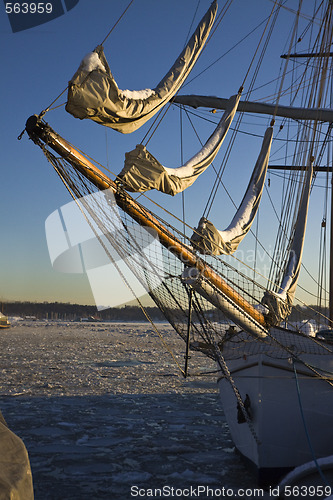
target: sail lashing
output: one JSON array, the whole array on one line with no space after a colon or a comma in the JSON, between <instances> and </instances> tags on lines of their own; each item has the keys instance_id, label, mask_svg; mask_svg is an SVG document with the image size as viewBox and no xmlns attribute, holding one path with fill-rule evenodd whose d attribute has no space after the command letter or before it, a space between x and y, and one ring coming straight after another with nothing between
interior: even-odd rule
<instances>
[{"instance_id":1,"label":"sail lashing","mask_svg":"<svg viewBox=\"0 0 333 500\"><path fill-rule=\"evenodd\" d=\"M229 297L220 290L217 289L211 281L204 276L204 274L199 272L197 268L189 267L183 271L181 278L183 282L190 286L202 297L218 309L225 313L229 320L232 320L233 322L256 338L265 338L267 335L267 330L266 325L262 324L251 314L249 314L245 307L240 307Z\"/></svg>"},{"instance_id":2,"label":"sail lashing","mask_svg":"<svg viewBox=\"0 0 333 500\"><path fill-rule=\"evenodd\" d=\"M282 279L278 291L266 291L262 300L262 304L266 307L269 312L266 317L270 324L275 325L286 319L290 314L295 294L301 266L307 220L307 216L313 171L313 164L311 163L308 169L298 210L298 214L290 247L288 259Z\"/></svg>"},{"instance_id":3,"label":"sail lashing","mask_svg":"<svg viewBox=\"0 0 333 500\"><path fill-rule=\"evenodd\" d=\"M249 231L253 222L259 207L266 176L273 134L273 127L268 127L264 136L261 149L245 194L241 203L229 226L223 231L218 230L209 220L203 217L200 219L198 227L194 232L191 238L191 242L196 250L203 254L217 255L226 254L233 254L240 243Z\"/></svg>"},{"instance_id":4,"label":"sail lashing","mask_svg":"<svg viewBox=\"0 0 333 500\"><path fill-rule=\"evenodd\" d=\"M148 190L155 189L170 195L175 195L183 191L194 183L198 176L202 174L213 161L217 154L229 129L237 109L238 104L240 97L240 93L229 98L227 108L215 130L200 151L182 166L177 168L169 168L165 167L141 144L137 145L135 149L125 155L124 167L118 176L126 190L132 192L144 192Z\"/></svg>"},{"instance_id":5,"label":"sail lashing","mask_svg":"<svg viewBox=\"0 0 333 500\"><path fill-rule=\"evenodd\" d=\"M92 55L84 59L69 83L66 110L75 117L81 119L88 118L98 123L112 128L122 133L131 133L140 127L160 110L176 93L184 82L194 65L207 40L217 12L217 2L214 0L212 4L200 22L196 30L170 70L155 88L135 92L119 89L106 60L102 46L98 46Z\"/></svg>"}]
</instances>

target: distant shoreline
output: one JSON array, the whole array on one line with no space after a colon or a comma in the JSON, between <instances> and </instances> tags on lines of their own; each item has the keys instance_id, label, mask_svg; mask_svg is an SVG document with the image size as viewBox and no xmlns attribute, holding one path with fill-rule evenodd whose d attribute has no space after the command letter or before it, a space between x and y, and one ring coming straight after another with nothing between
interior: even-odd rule
<instances>
[{"instance_id":1,"label":"distant shoreline","mask_svg":"<svg viewBox=\"0 0 333 500\"><path fill-rule=\"evenodd\" d=\"M0 311L9 317L20 317L30 319L62 320L67 321L80 321L89 319L92 321L109 321L140 322L147 323L148 321L145 315L139 306L133 305L125 305L120 307L110 308L98 311L96 307L97 306L55 302L3 301L0 305ZM145 306L145 310L153 321L162 322L167 320L157 306ZM298 321L299 312L300 312L304 320L304 312L300 306L296 306L289 318L290 321ZM310 309L314 317L318 309L321 314L327 315L327 311L312 305ZM208 312L210 321L219 320L222 318L215 318L215 313L213 308ZM312 319L310 316L306 319Z\"/></svg>"},{"instance_id":2,"label":"distant shoreline","mask_svg":"<svg viewBox=\"0 0 333 500\"><path fill-rule=\"evenodd\" d=\"M56 302L26 302L16 301L14 302L2 302L2 312L9 317L19 317L32 320L37 319L73 321L82 321L86 320L97 321L132 321L147 322L146 318L139 306L127 305L121 307L105 309L99 312L95 306ZM146 307L145 309L154 321L165 321L165 318L157 307Z\"/></svg>"}]
</instances>

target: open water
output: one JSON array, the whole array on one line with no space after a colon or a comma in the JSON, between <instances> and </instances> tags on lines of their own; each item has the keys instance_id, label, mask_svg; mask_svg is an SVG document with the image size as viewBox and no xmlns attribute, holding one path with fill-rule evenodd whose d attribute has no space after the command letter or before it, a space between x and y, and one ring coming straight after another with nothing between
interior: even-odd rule
<instances>
[{"instance_id":1,"label":"open water","mask_svg":"<svg viewBox=\"0 0 333 500\"><path fill-rule=\"evenodd\" d=\"M164 324L158 325L167 341L167 349L147 324L54 323L19 321L11 328L0 333L0 408L10 428L22 438L27 448L31 463L36 500L66 500L154 498L237 498L240 490L244 498L252 498L251 492L256 488L255 480L233 446L219 401L215 380L216 374L193 376L193 374L215 370L213 362L200 355L194 355L190 362L190 377L186 380L179 373L169 350L176 353L176 360L183 366L184 344L174 337L169 326Z\"/></svg>"}]
</instances>

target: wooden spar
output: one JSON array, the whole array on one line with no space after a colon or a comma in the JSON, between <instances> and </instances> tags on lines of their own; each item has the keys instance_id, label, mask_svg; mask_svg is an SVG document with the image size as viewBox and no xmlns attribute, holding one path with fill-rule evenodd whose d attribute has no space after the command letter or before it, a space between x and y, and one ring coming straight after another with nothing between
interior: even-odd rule
<instances>
[{"instance_id":1,"label":"wooden spar","mask_svg":"<svg viewBox=\"0 0 333 500\"><path fill-rule=\"evenodd\" d=\"M318 120L333 123L333 110L328 108L304 108L279 105L259 102L239 100L237 111L247 113L255 113L290 118L297 120ZM226 98L221 98L212 96L192 95L177 95L172 100L173 103L185 105L195 108L202 107L225 110L229 100Z\"/></svg>"},{"instance_id":2,"label":"wooden spar","mask_svg":"<svg viewBox=\"0 0 333 500\"><path fill-rule=\"evenodd\" d=\"M108 177L64 139L51 129L49 125L43 122L35 115L27 119L26 130L29 136L33 140L40 139L67 161L95 185L98 189L102 190L111 189L114 193L117 205L121 208L137 222L141 225L152 228L157 232L161 244L180 259L186 266L195 267L214 286L224 294L255 321L265 328L267 325L264 315L243 298L240 294L227 284L216 272L194 253L190 247L184 244L179 240L169 231L148 211L138 203L127 193L120 189L118 185Z\"/></svg>"},{"instance_id":3,"label":"wooden spar","mask_svg":"<svg viewBox=\"0 0 333 500\"><path fill-rule=\"evenodd\" d=\"M295 58L314 58L316 57L321 58L325 57L325 58L329 57L333 57L333 53L331 52L326 53L322 52L323 53L318 52L316 53L302 53L284 54L279 57L284 59Z\"/></svg>"},{"instance_id":4,"label":"wooden spar","mask_svg":"<svg viewBox=\"0 0 333 500\"><path fill-rule=\"evenodd\" d=\"M304 166L300 165L301 166L293 165L268 165L268 169L271 170L293 171L305 171L306 169ZM313 168L313 172L328 173L332 173L332 167L324 166L314 166Z\"/></svg>"}]
</instances>

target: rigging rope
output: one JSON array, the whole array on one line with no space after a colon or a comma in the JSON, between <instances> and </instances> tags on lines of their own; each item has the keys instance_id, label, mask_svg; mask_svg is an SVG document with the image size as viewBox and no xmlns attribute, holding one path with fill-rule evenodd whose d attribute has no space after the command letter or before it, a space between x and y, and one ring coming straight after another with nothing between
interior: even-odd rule
<instances>
[{"instance_id":1,"label":"rigging rope","mask_svg":"<svg viewBox=\"0 0 333 500\"><path fill-rule=\"evenodd\" d=\"M140 193L143 197L165 213L182 224L184 224L184 221L173 213L166 209L166 207L161 205L154 200L149 197L146 193ZM251 271L255 271L256 275L262 278L267 282L267 276L262 275L259 271L254 269L245 262L241 260L234 255L230 255L234 260L242 266ZM77 148L77 150L92 161L97 165L116 177L117 179L117 174L110 170L94 159L89 155L83 151ZM299 298L294 298L301 304L305 306L323 319L328 319L324 314L314 309ZM264 291L266 287L262 286L257 282L241 273L243 277L262 289ZM158 218L161 222L177 231L177 230L160 217ZM186 227L192 231L192 233L196 229L185 222ZM224 265L227 265L227 264L218 257L215 257L216 262L223 262ZM239 272L235 268L228 264L228 267L239 274ZM44 148L42 148L44 152Z\"/></svg>"},{"instance_id":2,"label":"rigging rope","mask_svg":"<svg viewBox=\"0 0 333 500\"><path fill-rule=\"evenodd\" d=\"M230 384L236 397L238 403L245 420L255 441L259 446L261 443L258 437L253 424L249 416L244 404L243 400L235 383L230 372L226 362L222 354L220 349L215 341L213 344L217 361L225 378Z\"/></svg>"},{"instance_id":3,"label":"rigging rope","mask_svg":"<svg viewBox=\"0 0 333 500\"><path fill-rule=\"evenodd\" d=\"M235 142L237 133L245 113L239 113L237 120L236 125L231 138L222 162L217 176L215 180L209 197L203 212L203 216L208 218L210 212L217 194L220 183L231 153L232 148ZM267 19L266 24L255 52L246 72L241 86L239 92L242 91L251 69L253 65L260 46L263 42L264 36L270 24L270 29L263 47L261 50L261 54L248 92L247 91L247 96L253 88L255 79L260 67L267 48L269 39L271 35L273 28L277 18L277 12L274 5L273 9ZM275 18L272 23L270 22L273 15L275 12Z\"/></svg>"},{"instance_id":4,"label":"rigging rope","mask_svg":"<svg viewBox=\"0 0 333 500\"><path fill-rule=\"evenodd\" d=\"M198 0L196 8L194 13L192 19L187 35L185 39L184 46L185 48L188 39L189 39L192 29L196 15L197 14L200 3L200 0Z\"/></svg>"},{"instance_id":5,"label":"rigging rope","mask_svg":"<svg viewBox=\"0 0 333 500\"><path fill-rule=\"evenodd\" d=\"M240 40L229 49L210 64L204 69L191 79L188 79L184 85L182 86L184 87L188 85L207 71L213 66L242 43L249 37L264 24L267 23L268 18L270 17L267 17L248 33ZM284 5L289 0L285 0L283 4L279 4L278 3L279 7ZM270 0L275 2L277 1L275 0Z\"/></svg>"},{"instance_id":6,"label":"rigging rope","mask_svg":"<svg viewBox=\"0 0 333 500\"><path fill-rule=\"evenodd\" d=\"M184 165L183 146L183 119L182 111L183 107L180 107L180 134L181 138L180 145L180 159L181 165ZM184 189L181 193L182 205L182 214L183 224L184 242L185 240L186 227L185 220L186 222L185 215L185 191Z\"/></svg>"},{"instance_id":7,"label":"rigging rope","mask_svg":"<svg viewBox=\"0 0 333 500\"><path fill-rule=\"evenodd\" d=\"M299 383L298 376L294 360L293 361L293 369L295 378L298 400L301 414L303 425L311 454L316 467L321 477L326 485L330 486L330 485L319 464L316 457L310 436L305 418L301 397L301 395Z\"/></svg>"},{"instance_id":8,"label":"rigging rope","mask_svg":"<svg viewBox=\"0 0 333 500\"><path fill-rule=\"evenodd\" d=\"M299 92L303 89L303 101L309 107L320 107L325 94L324 88L325 86L328 62L328 57L317 57L315 61L319 64L313 67L309 57L306 63L307 69L302 72L302 78L298 79L297 86L298 88L290 105L293 105L294 100ZM321 145L319 143L319 134L323 134L321 122L316 122L311 126L302 124L303 136L300 138L298 151L294 154L294 163L300 165L307 165L307 156L316 155L316 164L320 164L324 149L328 142L329 133L331 125L325 135L325 139ZM297 213L297 205L295 202L300 195L300 191L296 189L299 180L295 172L289 177L288 189L283 198L285 208L281 214L284 214L281 220L283 227L288 228L288 223L290 228L295 224ZM326 14L322 29L326 30L331 39L322 39L319 46L320 34L321 30L319 30L313 49L315 54L327 54L327 49L332 40L331 30L329 24L329 16ZM286 239L281 231L276 241L274 254L276 260L279 255L281 264L288 250L290 240ZM293 43L298 43L300 39L296 35L296 27L298 24L296 21L293 31L283 75L283 80L286 74L287 66ZM272 267L269 275L270 281L280 282L280 274ZM306 79L313 84L310 89L304 85ZM302 144L311 144L308 151ZM295 206L293 216L291 205ZM296 88L295 81L290 86ZM280 87L280 93L282 93L282 81ZM310 72L308 79L306 71ZM320 147L318 152L314 149ZM326 94L330 90L326 88ZM304 172L300 175L304 178ZM312 277L317 284L319 282ZM275 271L275 278L272 277Z\"/></svg>"},{"instance_id":9,"label":"rigging rope","mask_svg":"<svg viewBox=\"0 0 333 500\"><path fill-rule=\"evenodd\" d=\"M273 7L271 12L267 20L265 27L263 31L256 50L250 63L247 70L242 83L242 87L244 87L248 76L253 65L260 46L263 40L266 31L268 27L276 7L277 1L278 0L276 0ZM264 51L262 49L261 56L261 61L263 56ZM276 17L278 13L278 9L275 13L275 17ZM266 43L266 49L267 47L268 37L267 36ZM259 68L257 65L257 72Z\"/></svg>"},{"instance_id":10,"label":"rigging rope","mask_svg":"<svg viewBox=\"0 0 333 500\"><path fill-rule=\"evenodd\" d=\"M134 0L131 0L127 7L126 8L115 23L103 40L99 45L103 45L120 21L132 4L133 4Z\"/></svg>"},{"instance_id":11,"label":"rigging rope","mask_svg":"<svg viewBox=\"0 0 333 500\"><path fill-rule=\"evenodd\" d=\"M211 166L216 175L216 179L219 179L220 183L227 195L234 207L237 208L237 206L227 188L223 182L221 178L219 178L218 172L215 167L213 161ZM258 237L253 231L254 230L250 229L250 233L254 236L256 247L258 244L264 252L271 260L272 258L264 246L260 241ZM193 130L202 148L203 144L191 119L189 110L184 109L190 124L191 124ZM275 209L272 199L268 193L269 198L276 215L278 221L279 217ZM208 216L208 212L206 212L207 208L210 199L209 197L204 211L204 215ZM200 116L192 111L191 114L194 114L196 116ZM252 272L256 273L257 272L254 267ZM267 190L266 186L265 187Z\"/></svg>"},{"instance_id":12,"label":"rigging rope","mask_svg":"<svg viewBox=\"0 0 333 500\"><path fill-rule=\"evenodd\" d=\"M82 209L82 205L78 201L80 198L80 193L72 191L69 181L69 177L67 178L59 167L59 160L49 151L43 146L43 151L64 184L66 188L78 207L84 218L95 235L110 261L116 268L123 281L135 298L141 310L146 318L154 329L160 339L160 340L171 356L183 376L186 374L181 367L171 349L159 331L156 325L145 308L124 274L113 257L94 227L89 218ZM85 207L90 213L90 217L99 225L99 223L93 215L90 209L86 204ZM111 237L110 232L107 237ZM137 246L136 242L133 243ZM116 245L114 245L115 249Z\"/></svg>"},{"instance_id":13,"label":"rigging rope","mask_svg":"<svg viewBox=\"0 0 333 500\"><path fill-rule=\"evenodd\" d=\"M167 112L170 109L172 102L169 102L167 106L165 106L165 110L163 113L163 107L157 115L152 124L143 138L141 143L142 145L148 136L147 142L143 145L147 145L158 128L159 127ZM202 49L197 59L197 62L211 40L223 18L230 6L233 0L228 0L224 6L222 11L217 17L208 39ZM194 19L199 6L200 0L199 1L192 20L191 26L193 25ZM186 84L187 79L178 90L175 95L176 97L180 91ZM158 122L157 121L160 116L161 116ZM150 131L151 133L150 138L149 135Z\"/></svg>"},{"instance_id":14,"label":"rigging rope","mask_svg":"<svg viewBox=\"0 0 333 500\"><path fill-rule=\"evenodd\" d=\"M182 317L188 317L188 312L183 306L180 300L175 294L176 290L172 288L173 284L171 280L175 279L174 283L178 282L180 286L179 271L175 270L172 275L169 273L163 283L163 287L162 292L169 293L169 297L172 297L173 302L163 306L162 309L166 312L170 311L171 315L167 316L168 319L178 333L182 336L180 332L179 321L175 315L180 314L173 309L176 305L178 309L183 315ZM223 338L223 333L221 337L221 331L217 332L217 328L220 328L221 323L220 321L215 324L207 319L208 312L206 308L204 311L205 314L203 318L199 315L200 324L198 323L198 319L194 318L192 325L193 331L198 333L199 336L203 337L204 335L209 339L213 333L217 335L217 338ZM87 179L80 178L76 179L83 184L84 191L83 190L79 183L70 177L70 173L66 171L66 173L68 180L75 189L74 193L76 197L83 196L85 190L86 191L90 192L91 186L87 186ZM271 338L273 343L278 345L283 350L294 356L295 354L293 349L289 349L287 345L285 345L274 338L274 336L269 335ZM114 244L117 251L122 243L118 241L120 236L118 234L114 237L112 237L112 244ZM320 377L325 379L329 383L329 379L322 377L322 376L315 367L305 364L306 366ZM101 219L101 224L108 224L108 214L105 212L106 220ZM155 301L160 307L159 300L163 301L164 297L160 295ZM47 150L44 146L42 149L50 160L50 153L47 154ZM197 313L199 308L194 300L194 308ZM123 223L127 231L128 222L124 220ZM243 286L241 282L237 284L239 291ZM314 339L314 342L323 348L322 344ZM224 264L225 270L232 267ZM199 330L202 326L205 333L204 334ZM230 276L229 283L233 282L232 276ZM238 270L238 276L242 275ZM54 156L54 161L58 161ZM126 244L131 242L126 240ZM63 158L62 162L66 163ZM307 338L306 343L310 340ZM305 339L305 335L301 336ZM295 343L293 339L291 343ZM247 292L244 288L244 292L247 293ZM153 297L154 292L151 292ZM97 218L99 215L97 212ZM221 274L223 277L223 272Z\"/></svg>"},{"instance_id":15,"label":"rigging rope","mask_svg":"<svg viewBox=\"0 0 333 500\"><path fill-rule=\"evenodd\" d=\"M118 24L127 11L130 7L134 1L135 0L131 0L127 7L125 9L120 16L108 33L103 40L99 45L103 45L103 44L107 39ZM65 89L49 104L49 106L40 112L39 117L42 118L50 109L53 104L67 91L68 87L68 84Z\"/></svg>"}]
</instances>

